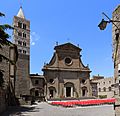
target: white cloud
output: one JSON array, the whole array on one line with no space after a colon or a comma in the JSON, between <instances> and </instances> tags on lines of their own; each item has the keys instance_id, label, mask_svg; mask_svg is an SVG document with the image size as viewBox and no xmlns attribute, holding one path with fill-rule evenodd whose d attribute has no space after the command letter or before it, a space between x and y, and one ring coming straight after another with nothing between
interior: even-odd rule
<instances>
[{"instance_id":1,"label":"white cloud","mask_svg":"<svg viewBox=\"0 0 120 116\"><path fill-rule=\"evenodd\" d=\"M30 44L34 46L35 44L35 42L33 42Z\"/></svg>"},{"instance_id":2,"label":"white cloud","mask_svg":"<svg viewBox=\"0 0 120 116\"><path fill-rule=\"evenodd\" d=\"M30 39L30 44L34 46L35 44L40 38L39 34L38 34L35 32L31 32Z\"/></svg>"}]
</instances>

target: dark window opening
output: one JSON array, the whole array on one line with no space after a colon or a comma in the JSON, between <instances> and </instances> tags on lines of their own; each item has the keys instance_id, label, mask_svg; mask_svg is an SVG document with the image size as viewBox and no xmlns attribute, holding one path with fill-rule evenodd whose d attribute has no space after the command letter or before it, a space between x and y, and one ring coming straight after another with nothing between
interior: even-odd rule
<instances>
[{"instance_id":1,"label":"dark window opening","mask_svg":"<svg viewBox=\"0 0 120 116\"><path fill-rule=\"evenodd\" d=\"M53 96L53 92L55 91L51 90L50 91L50 98L54 97Z\"/></svg>"},{"instance_id":2,"label":"dark window opening","mask_svg":"<svg viewBox=\"0 0 120 116\"><path fill-rule=\"evenodd\" d=\"M101 88L99 88L99 92L101 92Z\"/></svg>"},{"instance_id":3,"label":"dark window opening","mask_svg":"<svg viewBox=\"0 0 120 116\"><path fill-rule=\"evenodd\" d=\"M26 24L23 24L23 29L26 29Z\"/></svg>"},{"instance_id":4,"label":"dark window opening","mask_svg":"<svg viewBox=\"0 0 120 116\"><path fill-rule=\"evenodd\" d=\"M20 32L18 32L18 36L22 36L22 33Z\"/></svg>"},{"instance_id":5,"label":"dark window opening","mask_svg":"<svg viewBox=\"0 0 120 116\"><path fill-rule=\"evenodd\" d=\"M2 62L2 57L0 57L0 62Z\"/></svg>"},{"instance_id":6,"label":"dark window opening","mask_svg":"<svg viewBox=\"0 0 120 116\"><path fill-rule=\"evenodd\" d=\"M18 41L18 45L22 45L22 42L20 41Z\"/></svg>"},{"instance_id":7,"label":"dark window opening","mask_svg":"<svg viewBox=\"0 0 120 116\"><path fill-rule=\"evenodd\" d=\"M37 89L35 92L35 96L39 96L39 93Z\"/></svg>"},{"instance_id":8,"label":"dark window opening","mask_svg":"<svg viewBox=\"0 0 120 116\"><path fill-rule=\"evenodd\" d=\"M50 83L54 83L54 80L52 79L49 80Z\"/></svg>"},{"instance_id":9,"label":"dark window opening","mask_svg":"<svg viewBox=\"0 0 120 116\"><path fill-rule=\"evenodd\" d=\"M23 46L26 46L26 42L23 42Z\"/></svg>"},{"instance_id":10,"label":"dark window opening","mask_svg":"<svg viewBox=\"0 0 120 116\"><path fill-rule=\"evenodd\" d=\"M35 84L39 84L39 81L37 80L35 80Z\"/></svg>"},{"instance_id":11,"label":"dark window opening","mask_svg":"<svg viewBox=\"0 0 120 116\"><path fill-rule=\"evenodd\" d=\"M106 92L106 88L104 86L103 91Z\"/></svg>"},{"instance_id":12,"label":"dark window opening","mask_svg":"<svg viewBox=\"0 0 120 116\"><path fill-rule=\"evenodd\" d=\"M83 85L85 82L85 80L83 78L82 81Z\"/></svg>"},{"instance_id":13,"label":"dark window opening","mask_svg":"<svg viewBox=\"0 0 120 116\"><path fill-rule=\"evenodd\" d=\"M23 37L26 38L26 33L23 33Z\"/></svg>"},{"instance_id":14,"label":"dark window opening","mask_svg":"<svg viewBox=\"0 0 120 116\"><path fill-rule=\"evenodd\" d=\"M69 63L70 65L72 61L71 58L65 58L65 63L69 65Z\"/></svg>"},{"instance_id":15,"label":"dark window opening","mask_svg":"<svg viewBox=\"0 0 120 116\"><path fill-rule=\"evenodd\" d=\"M86 90L84 88L82 91L82 96L85 96L86 94Z\"/></svg>"},{"instance_id":16,"label":"dark window opening","mask_svg":"<svg viewBox=\"0 0 120 116\"><path fill-rule=\"evenodd\" d=\"M21 28L22 28L22 23L20 22L18 22L18 27Z\"/></svg>"},{"instance_id":17,"label":"dark window opening","mask_svg":"<svg viewBox=\"0 0 120 116\"><path fill-rule=\"evenodd\" d=\"M24 53L26 54L26 51L24 49L23 52Z\"/></svg>"},{"instance_id":18,"label":"dark window opening","mask_svg":"<svg viewBox=\"0 0 120 116\"><path fill-rule=\"evenodd\" d=\"M109 91L111 91L111 87L109 87Z\"/></svg>"}]
</instances>

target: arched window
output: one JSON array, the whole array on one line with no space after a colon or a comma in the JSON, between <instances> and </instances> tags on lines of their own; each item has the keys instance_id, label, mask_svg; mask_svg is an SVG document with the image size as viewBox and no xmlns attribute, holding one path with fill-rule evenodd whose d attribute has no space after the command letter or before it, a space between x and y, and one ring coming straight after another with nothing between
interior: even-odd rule
<instances>
[{"instance_id":1,"label":"arched window","mask_svg":"<svg viewBox=\"0 0 120 116\"><path fill-rule=\"evenodd\" d=\"M23 50L23 53L26 54L26 50Z\"/></svg>"},{"instance_id":2,"label":"arched window","mask_svg":"<svg viewBox=\"0 0 120 116\"><path fill-rule=\"evenodd\" d=\"M99 92L101 92L101 88L99 88Z\"/></svg>"},{"instance_id":3,"label":"arched window","mask_svg":"<svg viewBox=\"0 0 120 116\"><path fill-rule=\"evenodd\" d=\"M21 28L22 28L22 23L20 22L18 22L18 27Z\"/></svg>"},{"instance_id":4,"label":"arched window","mask_svg":"<svg viewBox=\"0 0 120 116\"><path fill-rule=\"evenodd\" d=\"M108 91L111 91L111 87L107 88L110 90Z\"/></svg>"},{"instance_id":5,"label":"arched window","mask_svg":"<svg viewBox=\"0 0 120 116\"><path fill-rule=\"evenodd\" d=\"M18 36L22 36L22 33L20 32L18 32Z\"/></svg>"},{"instance_id":6,"label":"arched window","mask_svg":"<svg viewBox=\"0 0 120 116\"><path fill-rule=\"evenodd\" d=\"M23 37L26 38L26 33L23 33Z\"/></svg>"},{"instance_id":7,"label":"arched window","mask_svg":"<svg viewBox=\"0 0 120 116\"><path fill-rule=\"evenodd\" d=\"M22 42L20 41L18 41L18 45L22 45Z\"/></svg>"},{"instance_id":8,"label":"arched window","mask_svg":"<svg viewBox=\"0 0 120 116\"><path fill-rule=\"evenodd\" d=\"M23 29L26 29L26 24L23 24Z\"/></svg>"},{"instance_id":9,"label":"arched window","mask_svg":"<svg viewBox=\"0 0 120 116\"><path fill-rule=\"evenodd\" d=\"M26 46L26 42L23 42L23 46Z\"/></svg>"},{"instance_id":10,"label":"arched window","mask_svg":"<svg viewBox=\"0 0 120 116\"><path fill-rule=\"evenodd\" d=\"M103 91L106 92L106 88L104 86Z\"/></svg>"}]
</instances>

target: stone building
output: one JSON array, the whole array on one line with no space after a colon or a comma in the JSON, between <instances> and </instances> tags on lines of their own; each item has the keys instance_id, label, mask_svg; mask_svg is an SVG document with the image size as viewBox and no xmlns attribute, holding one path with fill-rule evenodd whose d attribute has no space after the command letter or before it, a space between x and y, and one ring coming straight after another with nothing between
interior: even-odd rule
<instances>
[{"instance_id":1,"label":"stone building","mask_svg":"<svg viewBox=\"0 0 120 116\"><path fill-rule=\"evenodd\" d=\"M98 91L97 82L91 81L90 82L92 94L93 97L98 97Z\"/></svg>"},{"instance_id":2,"label":"stone building","mask_svg":"<svg viewBox=\"0 0 120 116\"><path fill-rule=\"evenodd\" d=\"M94 75L91 81L94 83L97 83L97 89L96 87L97 90L98 98L110 98L114 97L114 87L113 89L112 85L115 84L115 79L112 77L106 78L99 76L98 77L100 78L94 78ZM95 77L97 77L96 75Z\"/></svg>"},{"instance_id":3,"label":"stone building","mask_svg":"<svg viewBox=\"0 0 120 116\"><path fill-rule=\"evenodd\" d=\"M43 75L34 74L30 74L31 83L30 86L30 95L35 97L37 99L43 99L44 97L45 84L45 80Z\"/></svg>"},{"instance_id":4,"label":"stone building","mask_svg":"<svg viewBox=\"0 0 120 116\"><path fill-rule=\"evenodd\" d=\"M6 57L7 59L2 59L4 58L0 57L0 113L4 111L7 107L9 105L16 105L17 103L15 97L15 82L16 70L16 66L15 66L17 59L18 54L17 53L17 47L13 44L9 45L11 46L5 46L7 45L2 46L2 49L0 49L0 54ZM3 78L3 84L1 81ZM7 60L8 58L10 60Z\"/></svg>"},{"instance_id":5,"label":"stone building","mask_svg":"<svg viewBox=\"0 0 120 116\"><path fill-rule=\"evenodd\" d=\"M98 80L103 79L104 79L104 76L100 76L98 73L98 76L96 76L94 75L90 81L92 93L93 98L94 97L98 97L98 91L99 93L98 88Z\"/></svg>"},{"instance_id":6,"label":"stone building","mask_svg":"<svg viewBox=\"0 0 120 116\"><path fill-rule=\"evenodd\" d=\"M91 72L88 66L84 66L82 62L80 53L81 49L78 47L70 43L66 43L64 44L55 46L54 51L55 49L53 56L48 64L44 65L43 69L44 74L43 74L46 80L46 91L45 89L46 97L49 98L59 98L68 97L72 98L83 97L87 97L91 96L90 81L90 72Z\"/></svg>"},{"instance_id":7,"label":"stone building","mask_svg":"<svg viewBox=\"0 0 120 116\"><path fill-rule=\"evenodd\" d=\"M29 89L30 87L30 76L29 78L30 70L30 21L26 19L23 12L22 7L20 7L19 11L17 15L18 16L14 16L13 23L13 27L15 28L13 32L13 41L18 48L18 59L17 64L16 81L16 86L15 88L16 92L16 96L18 96L18 97L22 95L29 95L30 93Z\"/></svg>"}]
</instances>

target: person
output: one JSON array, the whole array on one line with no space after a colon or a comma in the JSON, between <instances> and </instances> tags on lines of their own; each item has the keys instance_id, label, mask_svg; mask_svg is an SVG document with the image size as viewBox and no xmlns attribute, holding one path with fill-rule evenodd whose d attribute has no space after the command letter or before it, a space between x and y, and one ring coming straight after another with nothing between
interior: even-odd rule
<instances>
[{"instance_id":1,"label":"person","mask_svg":"<svg viewBox=\"0 0 120 116\"><path fill-rule=\"evenodd\" d=\"M50 93L50 100L52 96Z\"/></svg>"}]
</instances>

